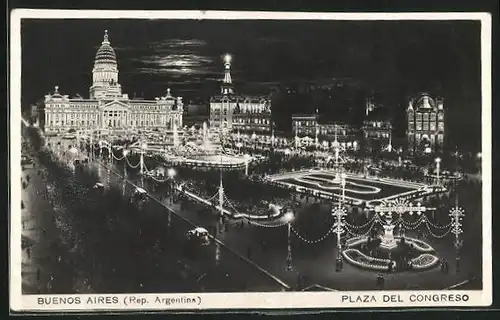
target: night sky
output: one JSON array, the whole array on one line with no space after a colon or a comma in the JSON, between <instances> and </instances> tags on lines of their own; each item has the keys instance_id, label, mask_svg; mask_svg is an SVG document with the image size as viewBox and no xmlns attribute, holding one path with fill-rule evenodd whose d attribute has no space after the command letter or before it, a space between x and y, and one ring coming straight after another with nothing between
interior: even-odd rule
<instances>
[{"instance_id":1,"label":"night sky","mask_svg":"<svg viewBox=\"0 0 500 320\"><path fill-rule=\"evenodd\" d=\"M454 143L460 143L465 148L479 149L481 121L480 44L480 23L463 21L409 21L389 22L375 21L367 22L325 21L287 21L107 20L22 20L22 106L26 107L38 101L57 84L63 94L88 96L94 57L101 42L104 30L108 30L111 43L117 54L120 82L125 93L150 99L165 94L168 85L174 94L183 96L185 100L208 97L219 92L218 82L222 77L222 57L226 52L233 55L232 74L238 92L267 94L276 85L338 82L359 87L362 92L375 92L389 108L404 110L408 96L424 91L444 97L447 116L448 133Z\"/></svg>"}]
</instances>

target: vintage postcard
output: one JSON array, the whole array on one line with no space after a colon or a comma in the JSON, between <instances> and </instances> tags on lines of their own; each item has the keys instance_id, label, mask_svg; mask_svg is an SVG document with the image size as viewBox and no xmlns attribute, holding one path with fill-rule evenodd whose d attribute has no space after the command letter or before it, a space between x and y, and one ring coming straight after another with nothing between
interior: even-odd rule
<instances>
[{"instance_id":1,"label":"vintage postcard","mask_svg":"<svg viewBox=\"0 0 500 320\"><path fill-rule=\"evenodd\" d=\"M309 13L250 12L37 10L19 9L11 12L10 55L10 306L13 311L39 312L250 310L330 308L453 307L489 306L492 301L491 203L491 19L488 13Z\"/></svg>"}]
</instances>

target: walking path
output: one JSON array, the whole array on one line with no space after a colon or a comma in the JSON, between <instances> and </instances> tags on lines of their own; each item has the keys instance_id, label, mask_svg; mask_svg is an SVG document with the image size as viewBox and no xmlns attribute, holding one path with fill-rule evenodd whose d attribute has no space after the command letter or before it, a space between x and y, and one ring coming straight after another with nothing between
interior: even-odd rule
<instances>
[{"instance_id":1,"label":"walking path","mask_svg":"<svg viewBox=\"0 0 500 320\"><path fill-rule=\"evenodd\" d=\"M37 174L38 169L25 169L22 173L23 180L26 181L29 175L29 182L26 183L26 187L22 190L22 199L24 206L22 210L22 240L25 244L25 248L22 252L22 275L23 293L45 293L50 291L52 284L50 266L54 258L50 248L51 244L58 241L58 234L57 230L52 222L54 218L54 210L48 199L47 190L44 186L41 176Z\"/></svg>"},{"instance_id":2,"label":"walking path","mask_svg":"<svg viewBox=\"0 0 500 320\"><path fill-rule=\"evenodd\" d=\"M21 268L22 290L23 294L52 293L59 293L76 290L86 284L75 276L75 269L68 249L62 243L62 231L57 224L57 216L62 207L54 198L52 185L46 181L47 171L40 165L35 157L33 157L34 165L26 166L22 172L22 179L24 186L22 190L21 220L22 240L22 259Z\"/></svg>"}]
</instances>

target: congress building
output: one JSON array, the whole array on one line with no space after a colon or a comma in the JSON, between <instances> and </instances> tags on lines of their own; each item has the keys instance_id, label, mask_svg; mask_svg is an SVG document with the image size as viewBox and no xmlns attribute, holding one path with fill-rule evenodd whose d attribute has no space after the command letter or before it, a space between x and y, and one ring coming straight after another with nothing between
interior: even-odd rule
<instances>
[{"instance_id":1,"label":"congress building","mask_svg":"<svg viewBox=\"0 0 500 320\"><path fill-rule=\"evenodd\" d=\"M59 92L59 87L55 86L54 92L46 95L44 102L44 131L49 132L64 132L85 129L109 132L132 129L141 130L159 128L166 130L172 130L174 126L181 127L182 123L183 105L182 98L172 96L169 88L164 96L152 100L138 99L130 99L127 94L123 94L119 81L119 73L115 51L111 46L106 29L104 38L100 47L97 51L92 72L92 84L89 90L89 99L80 96L70 97Z\"/></svg>"}]
</instances>

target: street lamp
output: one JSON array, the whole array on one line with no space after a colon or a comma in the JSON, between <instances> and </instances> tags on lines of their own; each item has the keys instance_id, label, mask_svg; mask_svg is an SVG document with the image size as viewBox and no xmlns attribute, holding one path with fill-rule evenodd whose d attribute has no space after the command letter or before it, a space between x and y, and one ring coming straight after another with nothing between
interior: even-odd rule
<instances>
[{"instance_id":1,"label":"street lamp","mask_svg":"<svg viewBox=\"0 0 500 320\"><path fill-rule=\"evenodd\" d=\"M141 144L140 162L140 174L143 175L144 171L144 166L145 168L144 161L144 155L146 148L147 150L147 145L148 144L145 143Z\"/></svg>"},{"instance_id":2,"label":"street lamp","mask_svg":"<svg viewBox=\"0 0 500 320\"><path fill-rule=\"evenodd\" d=\"M344 171L341 175L341 179L340 184L341 184L342 192L341 198L339 202L339 209L342 206L345 200L345 190L347 174Z\"/></svg>"},{"instance_id":3,"label":"street lamp","mask_svg":"<svg viewBox=\"0 0 500 320\"><path fill-rule=\"evenodd\" d=\"M167 174L170 179L174 179L174 177L175 177L177 173L175 169L171 168L169 168L167 172Z\"/></svg>"},{"instance_id":4,"label":"street lamp","mask_svg":"<svg viewBox=\"0 0 500 320\"><path fill-rule=\"evenodd\" d=\"M436 167L436 183L438 187L440 183L440 181L439 183L440 175L440 166L441 160L439 157L435 159Z\"/></svg>"},{"instance_id":5,"label":"street lamp","mask_svg":"<svg viewBox=\"0 0 500 320\"><path fill-rule=\"evenodd\" d=\"M293 271L292 260L291 236L291 223L293 222L294 218L294 214L292 211L288 211L285 215L285 221L287 221L287 225L288 229L287 234L287 249L286 270L288 271Z\"/></svg>"},{"instance_id":6,"label":"street lamp","mask_svg":"<svg viewBox=\"0 0 500 320\"><path fill-rule=\"evenodd\" d=\"M176 170L173 168L169 168L167 171L167 175L170 180L171 187L172 193L173 195L175 185L174 181L175 177L177 174Z\"/></svg>"},{"instance_id":7,"label":"street lamp","mask_svg":"<svg viewBox=\"0 0 500 320\"><path fill-rule=\"evenodd\" d=\"M463 245L463 239L460 239L460 234L464 233L462 228L463 224L462 222L464 215L464 210L457 205L450 210L451 225L452 227L451 232L455 235L455 239L454 244L456 251L456 272L459 273L460 271L460 250Z\"/></svg>"},{"instance_id":8,"label":"street lamp","mask_svg":"<svg viewBox=\"0 0 500 320\"><path fill-rule=\"evenodd\" d=\"M245 163L245 176L248 176L249 162L250 162L252 157L248 154L246 154L244 155Z\"/></svg>"},{"instance_id":9,"label":"street lamp","mask_svg":"<svg viewBox=\"0 0 500 320\"><path fill-rule=\"evenodd\" d=\"M256 136L255 131L251 136L252 141L253 139L254 146L254 150L258 149L257 148L257 143L256 138L257 140L257 134Z\"/></svg>"},{"instance_id":10,"label":"street lamp","mask_svg":"<svg viewBox=\"0 0 500 320\"><path fill-rule=\"evenodd\" d=\"M333 214L336 220L334 225L334 229L337 236L337 248L336 267L336 271L339 272L343 269L342 253L341 236L344 232L345 225L344 218L347 214L345 208L343 208L343 205L345 197L345 188L347 175L343 172L340 176L340 183L342 190L341 197L339 197L338 208L333 207Z\"/></svg>"},{"instance_id":11,"label":"street lamp","mask_svg":"<svg viewBox=\"0 0 500 320\"><path fill-rule=\"evenodd\" d=\"M99 140L98 144L99 146L99 157L102 158L102 151L103 145L102 140Z\"/></svg>"}]
</instances>

